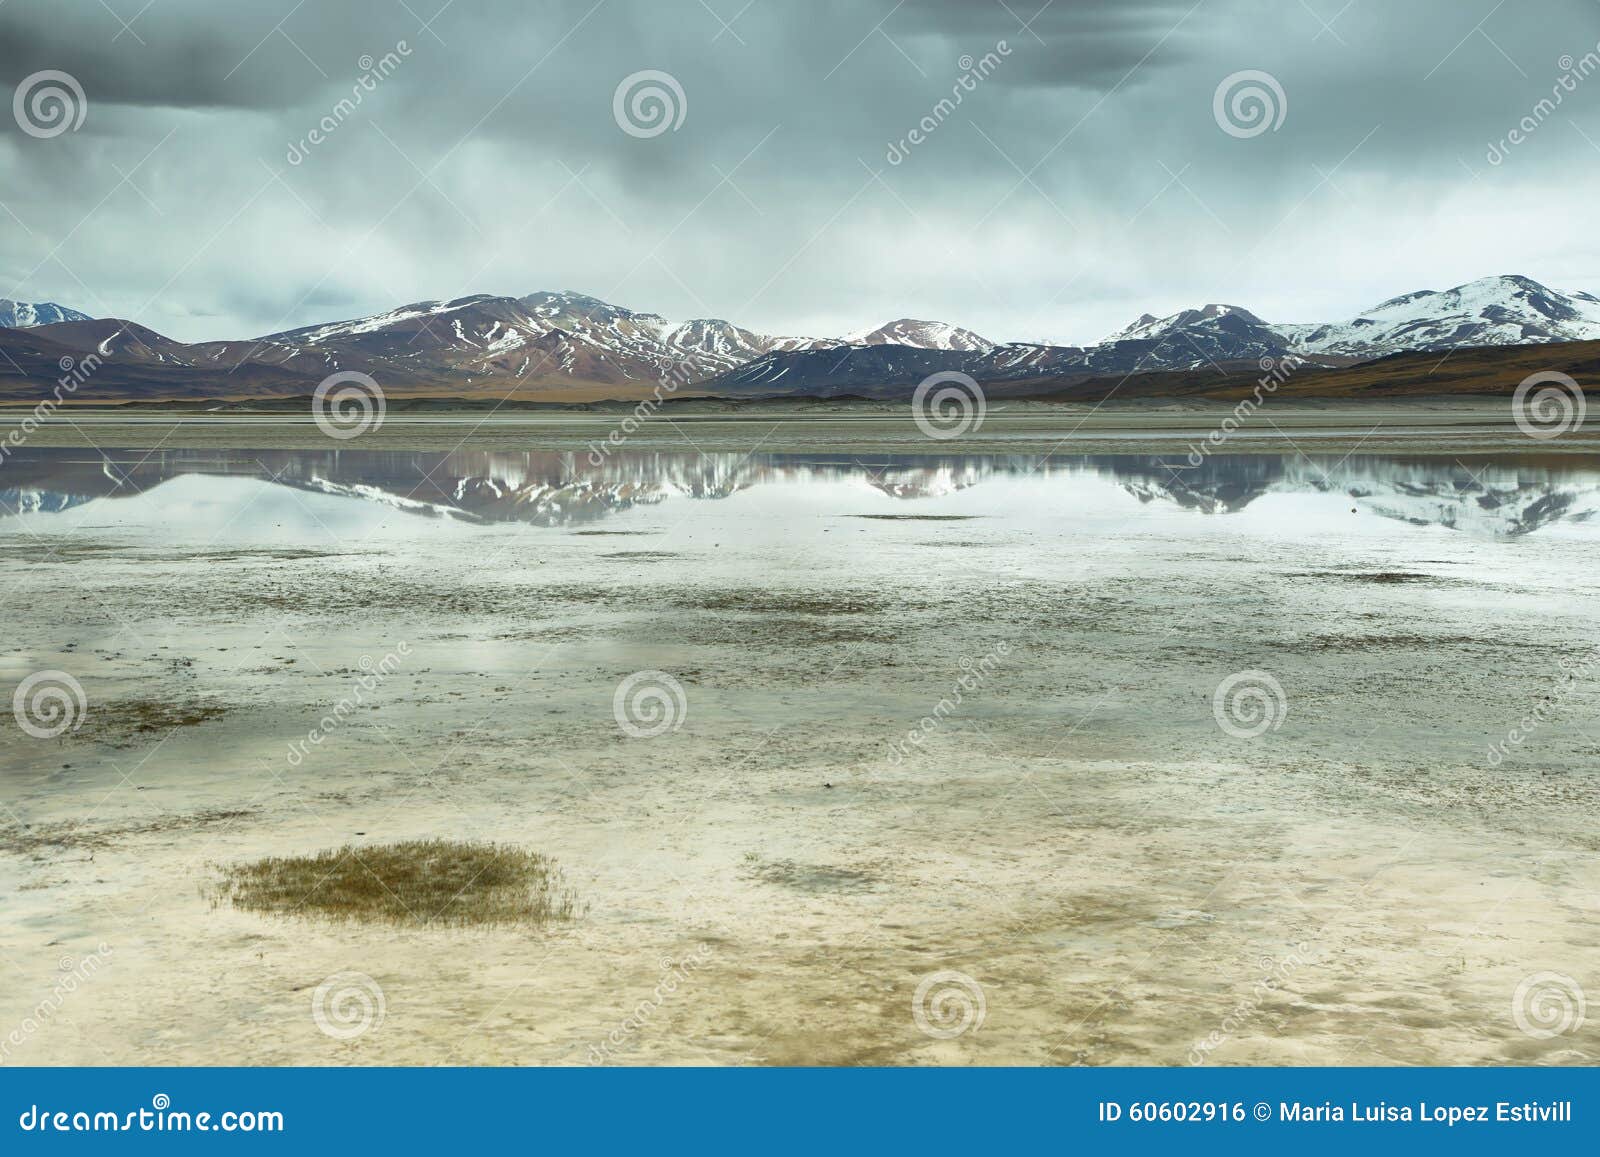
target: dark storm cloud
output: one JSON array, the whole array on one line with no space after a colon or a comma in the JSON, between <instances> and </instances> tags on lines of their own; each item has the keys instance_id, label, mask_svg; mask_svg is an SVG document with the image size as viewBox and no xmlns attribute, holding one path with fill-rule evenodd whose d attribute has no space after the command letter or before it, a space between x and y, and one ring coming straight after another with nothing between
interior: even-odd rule
<instances>
[{"instance_id":1,"label":"dark storm cloud","mask_svg":"<svg viewBox=\"0 0 1600 1157\"><path fill-rule=\"evenodd\" d=\"M1581 58L1600 38L1600 4L1555 0L1520 7L1442 0L1396 5L1363 0L1149 2L1000 0L572 0L534 5L511 0L153 1L12 0L0 6L0 77L10 86L45 68L80 80L90 106L82 131L36 140L0 113L0 296L58 299L96 313L123 312L181 337L238 336L461 293L574 288L673 316L720 315L767 330L832 330L906 314L940 316L1001 337L1091 340L1134 315L1223 298L1290 320L1337 313L1404 290L1515 270L1571 288L1600 289L1600 256L1587 238L1585 190L1600 161L1600 75L1588 80L1499 164L1485 152L1552 90L1563 54ZM1224 133L1213 117L1213 93L1227 75L1266 70L1287 94L1282 126L1246 139ZM688 102L680 127L652 137L623 131L612 98L623 78L647 69L670 73ZM983 58L1004 41L1008 50L969 89L962 60ZM374 82L369 66L405 44L392 69Z\"/></svg>"},{"instance_id":2,"label":"dark storm cloud","mask_svg":"<svg viewBox=\"0 0 1600 1157\"><path fill-rule=\"evenodd\" d=\"M1014 49L1039 48L1021 58L1020 67L1002 70L994 77L999 84L1030 84L1102 90L1120 83L1141 62L1152 63L1152 47L1159 43L1164 50L1152 64L1152 75L1186 57L1186 17L1197 8L1193 0L1175 3L1151 0L1042 3L1038 0L1021 0L1016 4L974 3L959 0L907 0L901 22L915 35L933 35L964 51L980 52L1002 38Z\"/></svg>"},{"instance_id":3,"label":"dark storm cloud","mask_svg":"<svg viewBox=\"0 0 1600 1157\"><path fill-rule=\"evenodd\" d=\"M242 2L224 5L156 2L135 18L139 5L124 3L127 25L111 11L94 3L13 3L0 8L0 79L10 86L41 69L58 69L80 78L96 103L168 106L174 108L281 109L299 103L318 76L314 69L289 68L264 41L283 35L273 31L288 5ZM330 5L313 35L301 30L309 54L333 58L331 48L356 38L360 13L372 5ZM268 67L250 67L249 57L263 53ZM393 5L383 5L384 15L392 15Z\"/></svg>"}]
</instances>

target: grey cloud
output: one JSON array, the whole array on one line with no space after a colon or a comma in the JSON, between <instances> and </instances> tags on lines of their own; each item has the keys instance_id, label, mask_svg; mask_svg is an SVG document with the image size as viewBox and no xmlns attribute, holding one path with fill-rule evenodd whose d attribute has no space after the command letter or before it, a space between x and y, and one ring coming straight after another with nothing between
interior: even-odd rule
<instances>
[{"instance_id":1,"label":"grey cloud","mask_svg":"<svg viewBox=\"0 0 1600 1157\"><path fill-rule=\"evenodd\" d=\"M1483 151L1550 91L1562 53L1580 55L1600 39L1600 7L1577 0L1545 0L1534 15L1505 6L1473 32L1492 4L1231 0L1192 3L957 0L707 0L732 30L696 0L575 0L539 5L490 0L368 0L294 7L293 0L161 0L121 29L98 0L12 0L0 8L0 75L11 85L37 69L64 68L82 81L91 109L84 131L42 141L0 124L0 297L51 298L95 312L128 312L181 338L235 337L459 293L572 288L675 316L720 315L761 329L812 331L869 325L903 314L943 317L995 336L1093 340L1138 312L1230 299L1275 319L1336 315L1393 293L1505 271L1600 291L1600 251L1587 239L1585 184L1600 158L1583 133L1600 142L1600 77L1589 79L1501 165L1488 166ZM1237 140L1213 122L1212 95L1221 78L1243 69L1268 70L1286 90L1289 111L1280 130ZM681 129L644 140L620 130L611 99L621 78L646 68L673 74L689 102ZM990 76L946 109L964 54L980 57L1002 39L1011 50ZM404 39L405 63L346 110L363 53L380 57ZM938 123L895 164L887 155L928 117ZM295 162L288 154L327 118L335 124Z\"/></svg>"},{"instance_id":2,"label":"grey cloud","mask_svg":"<svg viewBox=\"0 0 1600 1157\"><path fill-rule=\"evenodd\" d=\"M1014 4L964 3L959 0L915 0L900 10L915 36L935 36L957 51L979 55L1003 39L1013 51L1022 51L1016 67L999 70L994 79L1002 85L1026 84L1103 91L1128 78L1131 69L1149 67L1146 80L1190 56L1190 42L1200 29L1188 19L1197 10L1193 0L1176 3L1158 0L1118 3L1113 0L1058 0L1054 3L1026 0Z\"/></svg>"},{"instance_id":3,"label":"grey cloud","mask_svg":"<svg viewBox=\"0 0 1600 1157\"><path fill-rule=\"evenodd\" d=\"M195 109L217 108L266 109L291 107L304 98L309 80L321 80L308 63L303 76L277 62L267 67L250 68L246 55L284 14L273 5L245 3L227 6L158 3L124 29L116 17L96 4L12 4L0 8L0 79L12 85L40 69L59 69L78 77L93 104L160 106Z\"/></svg>"}]
</instances>

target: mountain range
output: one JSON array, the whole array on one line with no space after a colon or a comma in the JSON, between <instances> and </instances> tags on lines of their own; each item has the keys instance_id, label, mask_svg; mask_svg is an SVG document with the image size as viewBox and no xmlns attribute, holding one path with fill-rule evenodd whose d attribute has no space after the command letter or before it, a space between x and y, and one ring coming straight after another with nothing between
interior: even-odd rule
<instances>
[{"instance_id":1,"label":"mountain range","mask_svg":"<svg viewBox=\"0 0 1600 1157\"><path fill-rule=\"evenodd\" d=\"M1586 292L1562 293L1522 276L1504 274L1442 291L1425 290L1393 298L1342 322L1275 324L1242 307L1215 303L1159 318L1146 314L1093 346L995 342L954 324L905 318L841 337L768 336L720 319L669 320L575 293L538 292L521 298L480 295L405 305L381 314L280 332L246 340L182 344L127 319L97 319L52 303L0 302L0 401L32 401L46 393L68 366L80 367L75 399L108 401L301 396L335 371L369 374L394 396L517 397L551 402L644 397L665 382L673 392L733 397L858 395L897 399L935 371L960 371L1006 392L1034 393L1111 375L1206 370L1239 373L1293 356L1314 369L1343 367L1400 353L1600 340L1600 299Z\"/></svg>"}]
</instances>

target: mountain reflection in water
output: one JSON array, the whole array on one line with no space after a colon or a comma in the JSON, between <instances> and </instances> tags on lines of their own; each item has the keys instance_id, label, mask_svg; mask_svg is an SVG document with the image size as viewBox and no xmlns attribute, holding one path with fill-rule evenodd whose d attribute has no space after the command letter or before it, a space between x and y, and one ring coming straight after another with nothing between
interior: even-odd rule
<instances>
[{"instance_id":1,"label":"mountain reflection in water","mask_svg":"<svg viewBox=\"0 0 1600 1157\"><path fill-rule=\"evenodd\" d=\"M589 523L633 507L689 499L719 499L760 486L855 482L908 502L951 494L999 478L1099 478L1113 482L1145 504L1166 503L1205 515L1234 514L1268 494L1342 494L1361 501L1363 509L1387 518L1498 536L1519 536L1556 523L1584 523L1600 509L1600 471L1585 459L1551 459L1532 464L1506 460L1248 455L1214 457L1192 467L1180 455L842 456L836 454L614 453L597 466L587 452L405 452L349 449L240 451L192 450L142 451L16 450L0 469L0 514L59 512L95 499L125 497L149 491L170 479L195 475L247 477L294 489L379 503L410 513L481 523L520 522L544 527Z\"/></svg>"}]
</instances>

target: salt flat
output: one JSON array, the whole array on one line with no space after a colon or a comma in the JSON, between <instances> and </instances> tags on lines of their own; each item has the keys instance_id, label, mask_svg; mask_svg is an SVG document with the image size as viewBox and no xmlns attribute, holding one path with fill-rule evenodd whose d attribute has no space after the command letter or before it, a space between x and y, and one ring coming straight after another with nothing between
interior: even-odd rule
<instances>
[{"instance_id":1,"label":"salt flat","mask_svg":"<svg viewBox=\"0 0 1600 1157\"><path fill-rule=\"evenodd\" d=\"M718 420L662 425L594 465L586 446L615 417L502 431L460 447L459 431L398 426L343 446L249 424L59 426L0 467L0 580L7 592L6 688L43 669L69 673L85 692L77 729L40 739L7 726L0 763L0 1034L31 1021L9 1063L1594 1064L1594 1028L1530 1035L1513 999L1529 976L1596 977L1600 956L1593 614L1600 464L1495 429L1480 448L1342 423L1186 464L1179 439L1104 439L1045 456L1070 430L994 416L978 445L938 445L874 422L785 424L763 442ZM343 924L233 910L209 889L221 865L340 846L435 837L505 842L555 857L587 911L544 930ZM330 976L368 977L383 1008L354 1036L330 1034L312 1009ZM665 729L616 705L618 686L635 673L664 673ZM37 1017L69 966L105 945L103 966ZM959 1034L929 1012L941 990L972 1011ZM1215 693L1246 674L1269 718Z\"/></svg>"}]
</instances>

